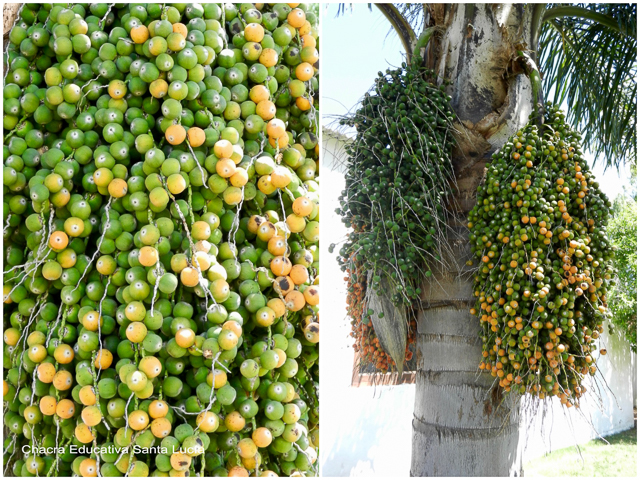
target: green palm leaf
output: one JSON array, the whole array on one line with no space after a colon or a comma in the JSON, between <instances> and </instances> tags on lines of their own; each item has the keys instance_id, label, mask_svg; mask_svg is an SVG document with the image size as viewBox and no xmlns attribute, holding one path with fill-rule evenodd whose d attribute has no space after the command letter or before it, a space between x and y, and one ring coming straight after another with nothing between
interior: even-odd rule
<instances>
[{"instance_id":1,"label":"green palm leaf","mask_svg":"<svg viewBox=\"0 0 640 480\"><path fill-rule=\"evenodd\" d=\"M636 27L637 17L636 4L586 4L575 7L549 5L544 16L540 39L540 65L543 76L543 84L547 97L555 103L566 103L568 107L568 121L583 132L585 143L599 161L603 161L607 167L612 166L618 168L625 164L636 165L637 66L636 62L637 52Z\"/></svg>"},{"instance_id":2,"label":"green palm leaf","mask_svg":"<svg viewBox=\"0 0 640 480\"><path fill-rule=\"evenodd\" d=\"M636 165L637 69L637 6L633 4L548 4L535 6L534 24L541 25L539 45L531 45L532 50L537 50L546 98L560 104L568 104L568 121L583 133L584 141L596 158L607 166L618 168L624 165ZM430 23L429 4L400 3L382 5L376 4L383 12L402 41L407 53L411 42ZM338 6L338 16L345 13L345 3Z\"/></svg>"}]
</instances>

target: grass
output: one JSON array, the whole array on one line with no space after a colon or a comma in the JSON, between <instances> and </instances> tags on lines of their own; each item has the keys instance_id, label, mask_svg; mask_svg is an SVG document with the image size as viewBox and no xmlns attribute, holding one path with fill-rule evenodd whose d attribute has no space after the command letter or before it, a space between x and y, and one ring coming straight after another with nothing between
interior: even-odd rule
<instances>
[{"instance_id":1,"label":"grass","mask_svg":"<svg viewBox=\"0 0 640 480\"><path fill-rule=\"evenodd\" d=\"M637 477L637 430L634 428L629 430L607 437L608 444L601 440L594 440L580 446L581 457L575 447L558 450L526 464L524 469L525 475L530 477L541 476L601 477Z\"/></svg>"}]
</instances>

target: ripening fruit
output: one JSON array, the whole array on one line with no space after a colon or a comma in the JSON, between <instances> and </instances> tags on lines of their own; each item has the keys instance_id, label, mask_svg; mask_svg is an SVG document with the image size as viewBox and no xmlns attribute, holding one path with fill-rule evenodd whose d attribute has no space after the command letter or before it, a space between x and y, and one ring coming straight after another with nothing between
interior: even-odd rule
<instances>
[{"instance_id":1,"label":"ripening fruit","mask_svg":"<svg viewBox=\"0 0 640 480\"><path fill-rule=\"evenodd\" d=\"M312 305L318 305L319 301L319 286L313 285L304 290L303 294L305 300L307 304Z\"/></svg>"},{"instance_id":2,"label":"ripening fruit","mask_svg":"<svg viewBox=\"0 0 640 480\"><path fill-rule=\"evenodd\" d=\"M301 265L293 265L291 270L289 276L295 285L301 285L309 282L309 274L308 270L305 266Z\"/></svg>"},{"instance_id":3,"label":"ripening fruit","mask_svg":"<svg viewBox=\"0 0 640 480\"><path fill-rule=\"evenodd\" d=\"M192 346L195 342L195 332L188 328L183 328L176 333L175 338L176 342L180 347L184 348L188 348Z\"/></svg>"},{"instance_id":4,"label":"ripening fruit","mask_svg":"<svg viewBox=\"0 0 640 480\"><path fill-rule=\"evenodd\" d=\"M4 343L10 346L15 346L18 342L20 338L20 332L15 328L10 328L4 331Z\"/></svg>"},{"instance_id":5,"label":"ripening fruit","mask_svg":"<svg viewBox=\"0 0 640 480\"><path fill-rule=\"evenodd\" d=\"M233 176L236 172L236 166L234 161L229 158L221 158L216 164L216 171L219 176L223 178L229 178Z\"/></svg>"},{"instance_id":6,"label":"ripening fruit","mask_svg":"<svg viewBox=\"0 0 640 480\"><path fill-rule=\"evenodd\" d=\"M110 367L113 361L113 355L110 351L105 349L102 349L97 352L96 357L94 363L95 367L99 369L106 369Z\"/></svg>"},{"instance_id":7,"label":"ripening fruit","mask_svg":"<svg viewBox=\"0 0 640 480\"><path fill-rule=\"evenodd\" d=\"M296 460L297 449L284 440L284 412L310 405L296 421L303 432L318 427L318 348L306 340L301 318L318 319L317 305L303 304L301 314L288 310L285 295L308 288L318 279L318 242L310 225L319 219L319 99L318 4L167 4L121 3L54 4L28 3L21 9L6 38L6 80L3 90L4 313L4 419L12 440L5 454L15 476L258 476L265 470L304 476L315 473L309 461ZM100 454L25 454L24 446L69 447L70 443L100 450ZM132 447L166 447L169 454L112 453ZM267 402L281 404L283 412L275 421L265 415ZM312 208L305 217L299 214L300 198L308 199ZM270 399L274 382L280 386L275 403ZM294 229L286 223L291 214L300 219ZM303 452L308 442L301 436L298 445Z\"/></svg>"},{"instance_id":8,"label":"ripening fruit","mask_svg":"<svg viewBox=\"0 0 640 480\"><path fill-rule=\"evenodd\" d=\"M211 412L201 412L196 418L196 424L203 432L208 433L213 432L217 430L219 426L219 418L215 413Z\"/></svg>"},{"instance_id":9,"label":"ripening fruit","mask_svg":"<svg viewBox=\"0 0 640 480\"><path fill-rule=\"evenodd\" d=\"M240 466L234 466L229 470L228 475L230 477L249 477L249 475L248 471L244 468Z\"/></svg>"},{"instance_id":10,"label":"ripening fruit","mask_svg":"<svg viewBox=\"0 0 640 480\"><path fill-rule=\"evenodd\" d=\"M226 350L230 350L235 348L238 343L239 339L238 335L231 330L226 329L221 331L218 337L218 343L221 349Z\"/></svg>"},{"instance_id":11,"label":"ripening fruit","mask_svg":"<svg viewBox=\"0 0 640 480\"><path fill-rule=\"evenodd\" d=\"M255 23L251 23L245 26L244 33L245 39L250 42L261 42L264 37L264 28L259 24Z\"/></svg>"},{"instance_id":12,"label":"ripening fruit","mask_svg":"<svg viewBox=\"0 0 640 480\"><path fill-rule=\"evenodd\" d=\"M150 417L155 419L164 417L168 414L169 410L169 406L165 401L161 400L153 400L149 406L149 412Z\"/></svg>"},{"instance_id":13,"label":"ripening fruit","mask_svg":"<svg viewBox=\"0 0 640 480\"><path fill-rule=\"evenodd\" d=\"M23 412L23 416L25 420L28 424L33 425L39 423L42 419L42 413L37 405L31 405L26 407Z\"/></svg>"},{"instance_id":14,"label":"ripening fruit","mask_svg":"<svg viewBox=\"0 0 640 480\"><path fill-rule=\"evenodd\" d=\"M149 37L149 31L146 26L140 25L131 29L130 34L131 38L135 43L139 44L143 44Z\"/></svg>"},{"instance_id":15,"label":"ripening fruit","mask_svg":"<svg viewBox=\"0 0 640 480\"><path fill-rule=\"evenodd\" d=\"M49 239L49 244L51 248L58 251L62 250L67 247L69 241L68 237L66 233L61 231L57 231L52 233Z\"/></svg>"},{"instance_id":16,"label":"ripening fruit","mask_svg":"<svg viewBox=\"0 0 640 480\"><path fill-rule=\"evenodd\" d=\"M274 323L276 316L275 312L271 308L267 307L261 307L255 314L255 320L257 324L263 327L269 327Z\"/></svg>"},{"instance_id":17,"label":"ripening fruit","mask_svg":"<svg viewBox=\"0 0 640 480\"><path fill-rule=\"evenodd\" d=\"M54 375L53 380L53 385L57 390L62 391L68 390L72 387L73 383L73 378L70 372L61 370Z\"/></svg>"},{"instance_id":18,"label":"ripening fruit","mask_svg":"<svg viewBox=\"0 0 640 480\"><path fill-rule=\"evenodd\" d=\"M185 128L180 125L171 125L166 131L165 136L167 141L172 145L178 145L184 142L186 138L187 134Z\"/></svg>"},{"instance_id":19,"label":"ripening fruit","mask_svg":"<svg viewBox=\"0 0 640 480\"><path fill-rule=\"evenodd\" d=\"M51 416L56 413L57 404L56 397L48 395L41 397L39 404L39 408L43 415Z\"/></svg>"},{"instance_id":20,"label":"ripening fruit","mask_svg":"<svg viewBox=\"0 0 640 480\"><path fill-rule=\"evenodd\" d=\"M258 451L258 447L251 438L242 438L238 443L237 447L238 453L241 458L251 458L255 456Z\"/></svg>"},{"instance_id":21,"label":"ripening fruit","mask_svg":"<svg viewBox=\"0 0 640 480\"><path fill-rule=\"evenodd\" d=\"M305 338L309 342L314 344L319 342L319 324L314 322L307 325L304 330Z\"/></svg>"},{"instance_id":22,"label":"ripening fruit","mask_svg":"<svg viewBox=\"0 0 640 480\"><path fill-rule=\"evenodd\" d=\"M109 183L108 187L108 191L111 196L115 198L122 198L127 194L128 190L128 186L125 180L116 178Z\"/></svg>"},{"instance_id":23,"label":"ripening fruit","mask_svg":"<svg viewBox=\"0 0 640 480\"><path fill-rule=\"evenodd\" d=\"M311 214L313 210L313 202L306 197L305 196L301 196L294 201L292 207L293 211L296 215L301 217L305 217Z\"/></svg>"},{"instance_id":24,"label":"ripening fruit","mask_svg":"<svg viewBox=\"0 0 640 480\"><path fill-rule=\"evenodd\" d=\"M213 372L208 375L207 380L209 386L213 386L215 389L219 389L227 383L227 375L224 370L214 369Z\"/></svg>"},{"instance_id":25,"label":"ripening fruit","mask_svg":"<svg viewBox=\"0 0 640 480\"><path fill-rule=\"evenodd\" d=\"M93 332L98 331L98 328L103 324L103 320L98 311L88 311L82 318L82 324L84 328Z\"/></svg>"},{"instance_id":26,"label":"ripening fruit","mask_svg":"<svg viewBox=\"0 0 640 480\"><path fill-rule=\"evenodd\" d=\"M260 427L253 431L252 435L253 443L260 448L264 448L268 447L271 443L273 438L271 432L268 428Z\"/></svg>"},{"instance_id":27,"label":"ripening fruit","mask_svg":"<svg viewBox=\"0 0 640 480\"><path fill-rule=\"evenodd\" d=\"M159 257L158 256L158 251L153 247L149 246L145 246L140 249L139 257L139 261L143 266L148 267L154 266L157 262Z\"/></svg>"},{"instance_id":28,"label":"ripening fruit","mask_svg":"<svg viewBox=\"0 0 640 480\"><path fill-rule=\"evenodd\" d=\"M56 414L60 417L65 419L72 418L75 413L75 405L71 400L67 399L63 399L58 402L56 409Z\"/></svg>"},{"instance_id":29,"label":"ripening fruit","mask_svg":"<svg viewBox=\"0 0 640 480\"><path fill-rule=\"evenodd\" d=\"M214 145L213 150L216 157L220 159L226 158L230 158L233 153L233 144L229 140L224 139L217 141Z\"/></svg>"},{"instance_id":30,"label":"ripening fruit","mask_svg":"<svg viewBox=\"0 0 640 480\"><path fill-rule=\"evenodd\" d=\"M211 228L209 224L203 221L197 221L192 225L191 234L195 241L206 240L210 237L212 232Z\"/></svg>"},{"instance_id":31,"label":"ripening fruit","mask_svg":"<svg viewBox=\"0 0 640 480\"><path fill-rule=\"evenodd\" d=\"M285 297L285 305L287 309L291 311L296 312L302 309L305 305L305 299L304 295L300 292L296 290L291 290Z\"/></svg>"},{"instance_id":32,"label":"ripening fruit","mask_svg":"<svg viewBox=\"0 0 640 480\"><path fill-rule=\"evenodd\" d=\"M196 268L190 267L185 267L180 273L180 280L182 284L188 287L193 287L199 284L200 276Z\"/></svg>"},{"instance_id":33,"label":"ripening fruit","mask_svg":"<svg viewBox=\"0 0 640 480\"><path fill-rule=\"evenodd\" d=\"M270 174L271 183L275 188L282 189L287 187L291 183L292 179L291 172L286 168L281 166L275 168L271 175Z\"/></svg>"},{"instance_id":34,"label":"ripening fruit","mask_svg":"<svg viewBox=\"0 0 640 480\"><path fill-rule=\"evenodd\" d=\"M291 262L288 257L282 256L278 256L273 258L270 264L271 271L277 276L284 276L288 275L292 268Z\"/></svg>"},{"instance_id":35,"label":"ripening fruit","mask_svg":"<svg viewBox=\"0 0 640 480\"><path fill-rule=\"evenodd\" d=\"M44 383L52 383L56 373L55 365L45 362L37 366L37 375L39 380Z\"/></svg>"},{"instance_id":36,"label":"ripening fruit","mask_svg":"<svg viewBox=\"0 0 640 480\"><path fill-rule=\"evenodd\" d=\"M42 345L34 345L28 349L28 356L31 361L35 363L39 363L43 361L47 356L47 352L46 348Z\"/></svg>"},{"instance_id":37,"label":"ripening fruit","mask_svg":"<svg viewBox=\"0 0 640 480\"><path fill-rule=\"evenodd\" d=\"M269 121L267 125L267 134L272 138L279 138L285 135L286 127L283 121L279 119L274 119Z\"/></svg>"},{"instance_id":38,"label":"ripening fruit","mask_svg":"<svg viewBox=\"0 0 640 480\"><path fill-rule=\"evenodd\" d=\"M293 213L287 216L286 221L287 225L291 232L296 233L300 233L304 231L307 225L307 224L304 218Z\"/></svg>"},{"instance_id":39,"label":"ripening fruit","mask_svg":"<svg viewBox=\"0 0 640 480\"><path fill-rule=\"evenodd\" d=\"M101 412L99 408L95 406L88 406L83 409L81 413L81 417L85 424L91 427L95 426L101 422L102 416Z\"/></svg>"},{"instance_id":40,"label":"ripening fruit","mask_svg":"<svg viewBox=\"0 0 640 480\"><path fill-rule=\"evenodd\" d=\"M129 414L129 425L133 430L138 431L142 430L148 426L149 422L149 417L147 413L141 410L137 410Z\"/></svg>"},{"instance_id":41,"label":"ripening fruit","mask_svg":"<svg viewBox=\"0 0 640 480\"><path fill-rule=\"evenodd\" d=\"M162 365L160 361L156 357L152 356L146 356L141 359L139 363L139 367L140 371L144 373L147 377L152 379L160 375L162 371Z\"/></svg>"},{"instance_id":42,"label":"ripening fruit","mask_svg":"<svg viewBox=\"0 0 640 480\"><path fill-rule=\"evenodd\" d=\"M141 343L145 338L147 334L147 328L144 323L140 322L132 322L126 329L126 336L128 340L134 343Z\"/></svg>"},{"instance_id":43,"label":"ripening fruit","mask_svg":"<svg viewBox=\"0 0 640 480\"><path fill-rule=\"evenodd\" d=\"M97 400L96 393L94 389L93 385L84 385L80 390L78 394L79 398L83 405L87 406L91 406L96 405Z\"/></svg>"},{"instance_id":44,"label":"ripening fruit","mask_svg":"<svg viewBox=\"0 0 640 480\"><path fill-rule=\"evenodd\" d=\"M238 411L235 411L228 413L224 420L224 424L228 430L233 432L237 432L243 429L246 423L244 418Z\"/></svg>"},{"instance_id":45,"label":"ripening fruit","mask_svg":"<svg viewBox=\"0 0 640 480\"><path fill-rule=\"evenodd\" d=\"M170 458L171 466L175 471L182 472L187 471L191 463L191 457L183 453L177 452L172 454Z\"/></svg>"},{"instance_id":46,"label":"ripening fruit","mask_svg":"<svg viewBox=\"0 0 640 480\"><path fill-rule=\"evenodd\" d=\"M187 136L189 143L192 147L198 147L205 143L206 138L204 131L198 127L191 127L187 132Z\"/></svg>"},{"instance_id":47,"label":"ripening fruit","mask_svg":"<svg viewBox=\"0 0 640 480\"><path fill-rule=\"evenodd\" d=\"M279 298L272 298L267 302L267 306L274 312L275 318L279 318L283 316L286 312L286 308L285 304L283 300Z\"/></svg>"},{"instance_id":48,"label":"ripening fruit","mask_svg":"<svg viewBox=\"0 0 640 480\"><path fill-rule=\"evenodd\" d=\"M126 383L130 390L134 392L140 392L146 387L148 380L146 375L140 371L133 370L128 376L127 374Z\"/></svg>"},{"instance_id":49,"label":"ripening fruit","mask_svg":"<svg viewBox=\"0 0 640 480\"><path fill-rule=\"evenodd\" d=\"M162 418L157 418L152 421L150 425L150 429L153 434L156 438L164 438L170 435L172 428L172 424L167 418L161 417Z\"/></svg>"},{"instance_id":50,"label":"ripening fruit","mask_svg":"<svg viewBox=\"0 0 640 480\"><path fill-rule=\"evenodd\" d=\"M79 470L81 476L86 477L97 477L98 473L97 460L90 458L86 458L80 463Z\"/></svg>"},{"instance_id":51,"label":"ripening fruit","mask_svg":"<svg viewBox=\"0 0 640 480\"><path fill-rule=\"evenodd\" d=\"M275 66L278 62L279 58L278 54L275 49L268 48L264 48L261 53L259 57L259 62L263 65L268 68Z\"/></svg>"},{"instance_id":52,"label":"ripening fruit","mask_svg":"<svg viewBox=\"0 0 640 480\"><path fill-rule=\"evenodd\" d=\"M297 28L301 28L304 24L306 20L306 16L303 10L299 8L295 8L287 15L287 21L292 27Z\"/></svg>"},{"instance_id":53,"label":"ripening fruit","mask_svg":"<svg viewBox=\"0 0 640 480\"><path fill-rule=\"evenodd\" d=\"M586 388L582 383L586 375L596 373L593 356L584 353L597 349L595 342L603 331L603 318L607 309L605 301L611 278L613 251L604 238L611 205L594 180L580 148L581 136L567 124L559 108L547 103L543 128L539 126L536 115L532 115L528 124L513 135L493 157L485 183L478 188L478 204L468 215L473 255L479 260L474 291L477 300L471 312L478 317L483 331L483 355L479 367L496 378L499 387L508 392L528 393L540 399L555 395L567 407L577 405ZM504 229L505 219L488 224L485 209L499 209L505 216L515 218L508 230ZM532 203L516 194L534 188L536 201ZM510 279L500 279L496 272L506 272ZM592 248L597 248L598 260L594 259ZM512 166L514 170L512 176L505 171ZM498 246L487 251L488 244ZM494 309L496 299L501 308Z\"/></svg>"}]
</instances>

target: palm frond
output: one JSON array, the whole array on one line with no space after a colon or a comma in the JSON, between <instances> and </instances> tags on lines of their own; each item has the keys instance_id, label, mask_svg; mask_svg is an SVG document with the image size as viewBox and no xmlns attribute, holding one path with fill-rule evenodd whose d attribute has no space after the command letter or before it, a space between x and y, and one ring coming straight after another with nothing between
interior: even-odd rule
<instances>
[{"instance_id":1,"label":"palm frond","mask_svg":"<svg viewBox=\"0 0 640 480\"><path fill-rule=\"evenodd\" d=\"M339 3L338 6L337 12L335 16L336 18L342 16L346 14L347 7L349 8L350 12L353 12L353 3ZM372 10L373 3L368 3L367 6L370 11ZM328 4L324 5L328 7Z\"/></svg>"},{"instance_id":2,"label":"palm frond","mask_svg":"<svg viewBox=\"0 0 640 480\"><path fill-rule=\"evenodd\" d=\"M422 31L425 25L425 17L428 5L420 3L397 3L395 6L405 18L412 27L414 31L418 33Z\"/></svg>"},{"instance_id":3,"label":"palm frond","mask_svg":"<svg viewBox=\"0 0 640 480\"><path fill-rule=\"evenodd\" d=\"M566 102L568 109L568 120L582 132L585 143L594 155L608 167L618 168L626 164L636 165L637 91L637 43L636 36L637 12L635 4L578 4L581 9L589 10L593 15L557 17L549 16L542 27L540 42L540 65L543 75L543 84L547 98L558 104ZM606 16L609 21L594 21L602 16ZM552 4L548 8L558 7Z\"/></svg>"}]
</instances>

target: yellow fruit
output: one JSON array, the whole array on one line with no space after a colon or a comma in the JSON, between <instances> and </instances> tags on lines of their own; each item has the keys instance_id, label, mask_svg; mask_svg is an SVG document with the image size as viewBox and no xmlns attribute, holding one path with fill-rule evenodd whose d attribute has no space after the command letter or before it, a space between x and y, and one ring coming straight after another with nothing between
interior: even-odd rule
<instances>
[{"instance_id":1,"label":"yellow fruit","mask_svg":"<svg viewBox=\"0 0 640 480\"><path fill-rule=\"evenodd\" d=\"M131 39L138 44L143 44L149 37L149 32L146 26L142 25L131 28L130 33Z\"/></svg>"},{"instance_id":2,"label":"yellow fruit","mask_svg":"<svg viewBox=\"0 0 640 480\"><path fill-rule=\"evenodd\" d=\"M187 134L185 128L181 125L172 125L168 127L165 133L165 137L168 142L172 145L179 145L184 142Z\"/></svg>"}]
</instances>

